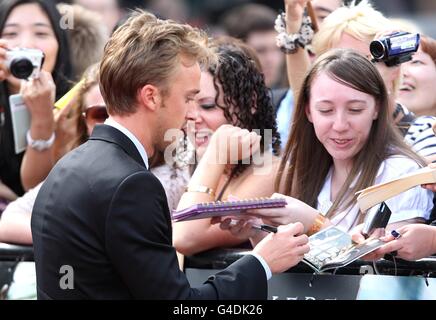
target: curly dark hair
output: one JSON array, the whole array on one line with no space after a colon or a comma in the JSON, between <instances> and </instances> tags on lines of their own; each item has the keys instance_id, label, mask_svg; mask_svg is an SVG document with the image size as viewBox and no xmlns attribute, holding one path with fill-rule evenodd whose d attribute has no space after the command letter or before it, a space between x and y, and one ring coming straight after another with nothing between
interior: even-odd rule
<instances>
[{"instance_id":1,"label":"curly dark hair","mask_svg":"<svg viewBox=\"0 0 436 320\"><path fill-rule=\"evenodd\" d=\"M280 136L277 129L276 119L274 110L270 96L269 88L265 85L263 74L256 64L256 57L254 52L244 47L237 41L229 41L227 42L217 42L216 49L219 59L217 64L209 67L208 71L212 74L214 81L214 86L217 93L215 100L216 105L223 110L225 117L231 124L251 131L255 129L261 136L261 150L269 149L271 143L272 151L275 155L279 155L280 151ZM231 171L231 176L237 175L243 172L249 165L240 163ZM272 141L265 141L265 129L272 130ZM218 103L221 94L223 96L224 106ZM264 148L265 143L268 143L267 148ZM249 52L253 52L251 57Z\"/></svg>"}]
</instances>

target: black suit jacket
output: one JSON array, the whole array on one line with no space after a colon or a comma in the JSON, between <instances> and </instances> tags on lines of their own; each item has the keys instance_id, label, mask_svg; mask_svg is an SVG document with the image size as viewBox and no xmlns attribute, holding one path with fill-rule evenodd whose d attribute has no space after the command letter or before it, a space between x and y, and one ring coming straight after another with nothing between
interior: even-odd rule
<instances>
[{"instance_id":1,"label":"black suit jacket","mask_svg":"<svg viewBox=\"0 0 436 320\"><path fill-rule=\"evenodd\" d=\"M172 234L171 221L164 190L159 181L145 166L139 152L129 138L115 128L105 125L96 126L88 142L77 148L60 160L50 173L38 194L33 210L31 223L36 266L38 299L128 299L132 298L155 299L265 299L267 295L267 284L264 268L254 256L246 256L216 275L209 278L201 288L191 288L184 274L179 270L175 250L172 246ZM68 271L61 270L62 265L73 269L74 289L62 289L60 283L71 284L65 276L72 274Z\"/></svg>"}]
</instances>

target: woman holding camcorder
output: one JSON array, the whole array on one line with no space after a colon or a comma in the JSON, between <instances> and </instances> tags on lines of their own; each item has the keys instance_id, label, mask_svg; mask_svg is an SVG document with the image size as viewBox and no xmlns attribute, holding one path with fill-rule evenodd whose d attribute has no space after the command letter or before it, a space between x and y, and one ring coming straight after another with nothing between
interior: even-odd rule
<instances>
[{"instance_id":1,"label":"woman holding camcorder","mask_svg":"<svg viewBox=\"0 0 436 320\"><path fill-rule=\"evenodd\" d=\"M24 190L31 188L44 179L53 165L52 154L52 146L55 139L55 122L53 112L54 101L67 92L72 74L66 30L61 29L61 16L53 2L49 0L2 0L0 4L0 106L1 112L0 125L0 179L3 185L0 189L0 197L10 200L24 193ZM20 105L23 110L27 109L31 119L29 129L25 124L21 115L14 111L20 110ZM22 153L16 146L19 142L19 132L23 133L24 129L27 145Z\"/></svg>"}]
</instances>

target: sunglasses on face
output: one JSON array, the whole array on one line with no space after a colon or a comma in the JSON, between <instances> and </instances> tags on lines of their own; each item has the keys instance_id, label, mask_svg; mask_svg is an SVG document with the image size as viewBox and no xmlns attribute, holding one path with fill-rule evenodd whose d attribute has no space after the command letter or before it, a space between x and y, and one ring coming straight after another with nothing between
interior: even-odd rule
<instances>
[{"instance_id":1,"label":"sunglasses on face","mask_svg":"<svg viewBox=\"0 0 436 320\"><path fill-rule=\"evenodd\" d=\"M92 105L85 110L84 115L86 121L92 121L98 123L103 123L108 117L109 116L105 105Z\"/></svg>"}]
</instances>

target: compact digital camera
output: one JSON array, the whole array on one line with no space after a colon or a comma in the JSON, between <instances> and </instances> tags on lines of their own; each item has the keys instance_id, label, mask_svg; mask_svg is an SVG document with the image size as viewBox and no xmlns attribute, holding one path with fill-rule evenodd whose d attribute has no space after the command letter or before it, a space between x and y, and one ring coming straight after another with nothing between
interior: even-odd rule
<instances>
[{"instance_id":1,"label":"compact digital camera","mask_svg":"<svg viewBox=\"0 0 436 320\"><path fill-rule=\"evenodd\" d=\"M44 61L44 53L40 50L36 49L22 48L16 48L9 50L6 54L6 65L10 71L13 76L19 79L35 79L39 77L39 73L41 69L42 65Z\"/></svg>"},{"instance_id":2,"label":"compact digital camera","mask_svg":"<svg viewBox=\"0 0 436 320\"><path fill-rule=\"evenodd\" d=\"M419 46L420 40L420 35L417 33L400 32L396 32L384 38L372 41L370 44L370 52L373 57L375 61L383 61L388 66L394 66L413 59L412 58L413 53L417 51Z\"/></svg>"}]
</instances>

